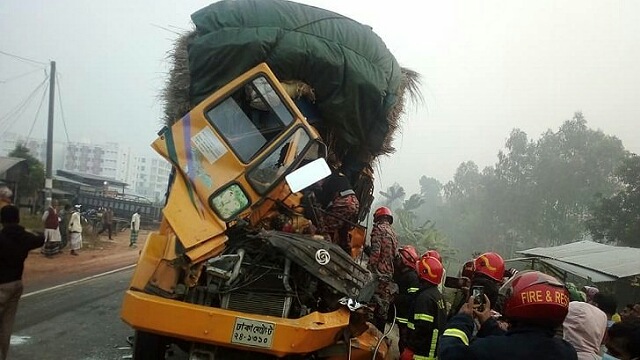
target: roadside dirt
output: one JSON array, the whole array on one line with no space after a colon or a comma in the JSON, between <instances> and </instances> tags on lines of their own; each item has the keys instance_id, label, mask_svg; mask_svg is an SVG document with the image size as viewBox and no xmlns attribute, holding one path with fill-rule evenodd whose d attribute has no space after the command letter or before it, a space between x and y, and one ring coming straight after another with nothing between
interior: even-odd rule
<instances>
[{"instance_id":1,"label":"roadside dirt","mask_svg":"<svg viewBox=\"0 0 640 360\"><path fill-rule=\"evenodd\" d=\"M145 230L140 231L136 248L129 247L130 232L126 230L112 235L113 240L109 240L106 234L99 236L85 236L83 247L79 252L78 256L72 256L68 245L58 254L48 258L42 254L40 249L36 249L31 252L25 262L25 267L23 275L24 294L31 292L77 280L134 264L138 260L139 253L149 232Z\"/></svg>"}]
</instances>

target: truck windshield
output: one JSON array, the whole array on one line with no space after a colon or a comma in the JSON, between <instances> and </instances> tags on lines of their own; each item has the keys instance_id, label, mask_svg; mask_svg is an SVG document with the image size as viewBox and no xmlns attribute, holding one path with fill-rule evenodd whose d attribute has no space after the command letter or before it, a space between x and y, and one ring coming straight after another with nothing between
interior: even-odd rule
<instances>
[{"instance_id":1,"label":"truck windshield","mask_svg":"<svg viewBox=\"0 0 640 360\"><path fill-rule=\"evenodd\" d=\"M240 160L245 163L249 163L259 152L263 148L284 131L287 126L293 121L293 115L283 102L279 95L266 78L261 76L254 79L249 83L237 90L230 96L207 112L207 117L226 140Z\"/></svg>"},{"instance_id":2,"label":"truck windshield","mask_svg":"<svg viewBox=\"0 0 640 360\"><path fill-rule=\"evenodd\" d=\"M255 190L261 194L265 194L275 182L287 172L295 162L303 157L301 154L307 147L311 140L307 132L302 128L298 128L277 147L255 167L250 170L247 175L247 179ZM319 152L316 149L315 153Z\"/></svg>"}]
</instances>

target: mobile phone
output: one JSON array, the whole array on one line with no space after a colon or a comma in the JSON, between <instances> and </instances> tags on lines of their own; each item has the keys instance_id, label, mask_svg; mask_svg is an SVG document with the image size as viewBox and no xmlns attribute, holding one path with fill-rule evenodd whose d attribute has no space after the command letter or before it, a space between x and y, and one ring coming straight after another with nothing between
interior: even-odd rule
<instances>
[{"instance_id":1,"label":"mobile phone","mask_svg":"<svg viewBox=\"0 0 640 360\"><path fill-rule=\"evenodd\" d=\"M474 308L479 311L484 311L485 300L484 291L484 286L480 286L476 285L477 286L472 286L471 291L471 295L473 296Z\"/></svg>"}]
</instances>

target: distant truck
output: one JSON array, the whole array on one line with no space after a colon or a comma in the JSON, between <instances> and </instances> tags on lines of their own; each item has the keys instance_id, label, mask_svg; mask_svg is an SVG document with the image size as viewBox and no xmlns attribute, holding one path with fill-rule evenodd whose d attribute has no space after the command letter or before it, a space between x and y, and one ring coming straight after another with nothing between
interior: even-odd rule
<instances>
[{"instance_id":1,"label":"distant truck","mask_svg":"<svg viewBox=\"0 0 640 360\"><path fill-rule=\"evenodd\" d=\"M114 215L114 220L116 227L115 232L123 228L128 228L133 214L140 209L141 219L141 225L144 227L157 227L161 219L162 207L144 198L138 196L122 194L118 194L110 196L105 196L102 191L96 192L90 192L84 191L77 194L72 202L83 206L83 211L91 211L92 216L96 214L100 208L112 208ZM87 220L92 220L99 221L99 219L95 219L91 216L87 216Z\"/></svg>"},{"instance_id":2,"label":"distant truck","mask_svg":"<svg viewBox=\"0 0 640 360\"><path fill-rule=\"evenodd\" d=\"M180 38L174 54L175 61L168 87L165 92L167 123L151 146L174 166L159 229L148 236L122 304L121 318L135 330L134 359L164 359L168 343L177 345L189 354L190 359L385 359L391 355L383 334L367 321L367 308L360 306L370 301L377 279L355 260L366 238L361 226L354 226L351 236L352 254L320 237L305 234L312 220L305 217L301 191L330 174L326 159L341 163L341 170L349 176L361 204L359 221L365 218L373 198L373 172L370 165L377 155L390 151L389 142L402 110L403 93L414 85L415 73L401 69L378 37L369 28L342 16L322 9L284 1L220 1L192 15L197 31ZM296 38L308 32L313 39Z\"/></svg>"}]
</instances>

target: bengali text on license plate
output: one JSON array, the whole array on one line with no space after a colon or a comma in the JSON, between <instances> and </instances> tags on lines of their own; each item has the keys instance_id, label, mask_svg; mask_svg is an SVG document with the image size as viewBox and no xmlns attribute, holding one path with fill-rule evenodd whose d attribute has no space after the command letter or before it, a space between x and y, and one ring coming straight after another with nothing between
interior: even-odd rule
<instances>
[{"instance_id":1,"label":"bengali text on license plate","mask_svg":"<svg viewBox=\"0 0 640 360\"><path fill-rule=\"evenodd\" d=\"M232 343L265 348L271 348L272 344L273 336L275 329L275 323L257 321L241 318L236 318L231 341Z\"/></svg>"}]
</instances>

